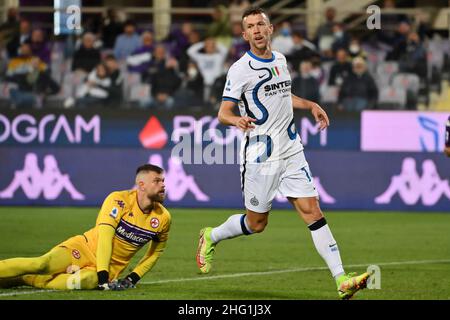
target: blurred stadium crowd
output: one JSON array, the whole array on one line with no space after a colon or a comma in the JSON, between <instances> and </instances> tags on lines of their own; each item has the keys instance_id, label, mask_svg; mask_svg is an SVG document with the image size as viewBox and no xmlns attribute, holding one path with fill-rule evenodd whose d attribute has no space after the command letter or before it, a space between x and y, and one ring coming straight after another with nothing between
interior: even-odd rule
<instances>
[{"instance_id":1,"label":"blurred stadium crowd","mask_svg":"<svg viewBox=\"0 0 450 320\"><path fill-rule=\"evenodd\" d=\"M51 31L42 29L32 21L20 16L16 8L10 8L7 20L0 25L0 105L12 108L89 108L96 106L107 108L155 108L171 110L185 110L199 108L216 110L220 102L228 68L248 50L248 46L241 36L241 16L249 1L233 1L229 6L217 5L210 24L201 29L191 21L174 23L169 36L161 41L156 41L152 30L140 28L133 20L120 21L115 9L110 8L95 27L84 25L82 34L56 38ZM440 91L441 80L450 78L449 41L431 30L427 25L402 14L381 14L382 29L363 36L346 29L346 25L336 21L336 9L329 6L324 13L323 23L313 38L309 39L303 29L287 20L275 26L272 45L274 50L282 52L287 58L292 78L292 93L338 111L361 111L365 109L417 109L419 105L428 107L430 92ZM383 5L387 8L395 6L394 1L386 0Z\"/></svg>"}]
</instances>

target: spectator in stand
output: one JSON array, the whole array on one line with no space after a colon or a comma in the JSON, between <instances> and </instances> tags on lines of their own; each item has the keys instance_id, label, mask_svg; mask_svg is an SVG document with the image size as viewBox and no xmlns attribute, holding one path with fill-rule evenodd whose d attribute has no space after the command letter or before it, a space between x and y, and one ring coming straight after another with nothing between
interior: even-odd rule
<instances>
[{"instance_id":1,"label":"spectator in stand","mask_svg":"<svg viewBox=\"0 0 450 320\"><path fill-rule=\"evenodd\" d=\"M44 32L42 29L34 29L31 34L31 42L30 42L33 54L33 55L37 56L45 63L49 66L51 62L51 46L46 40Z\"/></svg>"},{"instance_id":2,"label":"spectator in stand","mask_svg":"<svg viewBox=\"0 0 450 320\"><path fill-rule=\"evenodd\" d=\"M321 65L321 59L320 55L316 54L314 54L310 59L312 65L312 69L310 72L313 77L319 82L319 86L320 85L325 81L325 72Z\"/></svg>"},{"instance_id":3,"label":"spectator in stand","mask_svg":"<svg viewBox=\"0 0 450 320\"><path fill-rule=\"evenodd\" d=\"M427 55L426 50L420 39L419 35L415 32L411 32L408 36L408 38L406 46L406 50L400 58L399 63L399 72L411 73L418 74L419 78L426 79L427 75Z\"/></svg>"},{"instance_id":4,"label":"spectator in stand","mask_svg":"<svg viewBox=\"0 0 450 320\"><path fill-rule=\"evenodd\" d=\"M228 54L228 49L219 43L216 43L215 39L210 37L203 42L200 42L193 45L188 49L188 54L192 60L196 63L203 77L205 86L204 96L204 100L207 101L210 94L211 87L217 78L222 75L225 61Z\"/></svg>"},{"instance_id":5,"label":"spectator in stand","mask_svg":"<svg viewBox=\"0 0 450 320\"><path fill-rule=\"evenodd\" d=\"M409 20L406 15L397 13L389 12L391 10L396 9L396 5L394 0L385 0L382 7L381 12L380 22L382 27L378 32L378 39L386 44L391 45L396 38L396 29L399 24L403 22L409 25Z\"/></svg>"},{"instance_id":6,"label":"spectator in stand","mask_svg":"<svg viewBox=\"0 0 450 320\"><path fill-rule=\"evenodd\" d=\"M350 56L351 59L353 59L357 57L360 57L366 60L367 60L368 56L364 49L363 49L359 40L359 39L354 37L350 42L348 52Z\"/></svg>"},{"instance_id":7,"label":"spectator in stand","mask_svg":"<svg viewBox=\"0 0 450 320\"><path fill-rule=\"evenodd\" d=\"M292 37L294 44L292 52L288 57L287 55L287 60L290 64L293 70L299 70L301 62L306 60L310 60L313 56L318 54L315 45L311 42L305 39L301 32L297 31L293 31Z\"/></svg>"},{"instance_id":8,"label":"spectator in stand","mask_svg":"<svg viewBox=\"0 0 450 320\"><path fill-rule=\"evenodd\" d=\"M167 52L165 47L163 44L159 44L155 46L153 58L151 61L149 68L147 70L143 75L142 81L144 82L148 82L153 85L152 81L157 78L154 77L155 74L163 72L166 68L167 64L166 58L167 60Z\"/></svg>"},{"instance_id":9,"label":"spectator in stand","mask_svg":"<svg viewBox=\"0 0 450 320\"><path fill-rule=\"evenodd\" d=\"M390 45L392 46L392 50L387 54L386 59L387 60L392 60L397 61L405 54L408 40L408 36L411 31L411 26L406 22L401 22L398 26L396 31L395 36L391 41Z\"/></svg>"},{"instance_id":10,"label":"spectator in stand","mask_svg":"<svg viewBox=\"0 0 450 320\"><path fill-rule=\"evenodd\" d=\"M141 37L142 39L142 46L137 49L129 56L127 58L128 71L137 73L141 74L141 78L145 77L145 73L147 72L151 65L152 61L152 56L154 48L154 43L153 32L147 31L142 33Z\"/></svg>"},{"instance_id":11,"label":"spectator in stand","mask_svg":"<svg viewBox=\"0 0 450 320\"><path fill-rule=\"evenodd\" d=\"M81 44L79 49L75 52L72 63L72 71L87 73L89 73L100 63L101 59L101 55L100 50L95 48L94 45L96 38L93 33L88 32L83 35Z\"/></svg>"},{"instance_id":12,"label":"spectator in stand","mask_svg":"<svg viewBox=\"0 0 450 320\"><path fill-rule=\"evenodd\" d=\"M300 67L300 71L299 75L294 78L292 82L292 93L298 96L303 98L320 104L320 100L319 83L312 73L312 63L306 60L301 62Z\"/></svg>"},{"instance_id":13,"label":"spectator in stand","mask_svg":"<svg viewBox=\"0 0 450 320\"><path fill-rule=\"evenodd\" d=\"M77 102L77 106L83 108L93 106L103 106L108 104L110 97L110 92L112 84L111 79L108 74L107 68L104 64L100 63L96 67L95 69L91 71L86 79L84 84L79 88L76 94Z\"/></svg>"},{"instance_id":14,"label":"spectator in stand","mask_svg":"<svg viewBox=\"0 0 450 320\"><path fill-rule=\"evenodd\" d=\"M288 21L284 21L281 25L279 29L279 33L273 38L272 45L272 49L277 51L283 54L284 55L290 55L294 48L294 42L292 36L292 32L291 25Z\"/></svg>"},{"instance_id":15,"label":"spectator in stand","mask_svg":"<svg viewBox=\"0 0 450 320\"><path fill-rule=\"evenodd\" d=\"M333 86L338 85L336 86L341 86L343 83L345 78L352 73L352 64L349 60L348 54L345 49L339 49L336 54L336 62L331 66L330 73L328 81L328 85Z\"/></svg>"},{"instance_id":16,"label":"spectator in stand","mask_svg":"<svg viewBox=\"0 0 450 320\"><path fill-rule=\"evenodd\" d=\"M328 53L329 56L334 40L333 27L335 24L336 11L334 7L328 7L325 12L326 22L319 26L316 35L316 40L318 48L321 53Z\"/></svg>"},{"instance_id":17,"label":"spectator in stand","mask_svg":"<svg viewBox=\"0 0 450 320\"><path fill-rule=\"evenodd\" d=\"M175 106L178 108L185 108L201 106L203 103L203 97L204 85L203 78L196 65L194 62L190 61L188 64L186 73L183 75L182 82L180 87L174 95L175 101Z\"/></svg>"},{"instance_id":18,"label":"spectator in stand","mask_svg":"<svg viewBox=\"0 0 450 320\"><path fill-rule=\"evenodd\" d=\"M231 43L231 27L228 13L227 8L223 5L215 6L212 16L213 20L207 29L207 36L210 37L215 38L217 42L221 43L228 48Z\"/></svg>"},{"instance_id":19,"label":"spectator in stand","mask_svg":"<svg viewBox=\"0 0 450 320\"><path fill-rule=\"evenodd\" d=\"M137 49L141 46L141 40L139 36L136 32L136 27L134 22L127 20L124 25L124 33L123 33L117 37L114 48L114 54L116 58L120 61L124 60L130 55Z\"/></svg>"},{"instance_id":20,"label":"spectator in stand","mask_svg":"<svg viewBox=\"0 0 450 320\"><path fill-rule=\"evenodd\" d=\"M8 56L10 59L18 56L18 51L21 46L24 42L29 41L31 34L31 25L29 21L25 19L21 19L19 26L19 32L14 35L13 36L11 40L7 43L7 50Z\"/></svg>"},{"instance_id":21,"label":"spectator in stand","mask_svg":"<svg viewBox=\"0 0 450 320\"><path fill-rule=\"evenodd\" d=\"M168 37L167 41L171 49L170 50L171 56L177 59L179 59L182 55L190 46L189 37L194 30L192 23L188 22L183 22L181 27L173 30Z\"/></svg>"},{"instance_id":22,"label":"spectator in stand","mask_svg":"<svg viewBox=\"0 0 450 320\"><path fill-rule=\"evenodd\" d=\"M353 68L353 72L345 78L343 83L340 89L338 101L338 110L357 111L359 112L366 109L374 109L378 100L378 89L374 80L367 70L366 63L363 58L357 57L352 61Z\"/></svg>"},{"instance_id":23,"label":"spectator in stand","mask_svg":"<svg viewBox=\"0 0 450 320\"><path fill-rule=\"evenodd\" d=\"M229 17L231 25L235 23L237 23L241 24L242 16L244 12L247 8L251 6L250 2L247 0L232 0L228 8L229 10Z\"/></svg>"},{"instance_id":24,"label":"spectator in stand","mask_svg":"<svg viewBox=\"0 0 450 320\"><path fill-rule=\"evenodd\" d=\"M179 71L184 73L186 72L189 59L186 52L191 44L189 39L191 35L194 31L192 23L188 22L183 22L180 28L174 29L170 34L166 41L170 48L170 52L171 56L177 59L179 67Z\"/></svg>"},{"instance_id":25,"label":"spectator in stand","mask_svg":"<svg viewBox=\"0 0 450 320\"><path fill-rule=\"evenodd\" d=\"M103 21L102 32L103 47L106 49L113 49L116 41L116 38L122 33L123 27L122 23L119 20L117 16L117 12L115 8L109 8L107 11L106 16Z\"/></svg>"},{"instance_id":26,"label":"spectator in stand","mask_svg":"<svg viewBox=\"0 0 450 320\"><path fill-rule=\"evenodd\" d=\"M33 56L29 42L24 42L19 49L19 56L11 59L9 63L6 77L6 81L17 84L17 88L10 90L10 97L14 107L23 108L30 108L34 107L38 108L42 108L42 102L46 95L59 93L60 87L51 77L48 71L46 64L39 59L39 57Z\"/></svg>"},{"instance_id":27,"label":"spectator in stand","mask_svg":"<svg viewBox=\"0 0 450 320\"><path fill-rule=\"evenodd\" d=\"M223 90L225 86L227 78L227 71L230 67L230 64L226 63L225 63L222 75L216 78L212 86L211 87L210 95L208 98L207 104L215 110L219 110L220 104L222 101L223 94Z\"/></svg>"},{"instance_id":28,"label":"spectator in stand","mask_svg":"<svg viewBox=\"0 0 450 320\"><path fill-rule=\"evenodd\" d=\"M175 101L173 96L180 86L181 82L181 79L178 73L177 66L178 65L176 59L172 58L169 58L165 67L154 74L152 80L152 87L151 91L153 100L152 99L151 107L156 108L168 109L172 109Z\"/></svg>"},{"instance_id":29,"label":"spectator in stand","mask_svg":"<svg viewBox=\"0 0 450 320\"><path fill-rule=\"evenodd\" d=\"M242 26L241 22L235 22L232 26L232 36L233 34L230 51L229 60L233 63L242 57L250 48L248 42L243 39L242 34Z\"/></svg>"},{"instance_id":30,"label":"spectator in stand","mask_svg":"<svg viewBox=\"0 0 450 320\"><path fill-rule=\"evenodd\" d=\"M105 64L109 77L111 80L111 85L109 91L108 99L106 102L107 106L113 108L120 108L123 98L123 83L124 79L122 73L121 75L120 66L115 56L111 54L105 57Z\"/></svg>"},{"instance_id":31,"label":"spectator in stand","mask_svg":"<svg viewBox=\"0 0 450 320\"><path fill-rule=\"evenodd\" d=\"M7 12L7 18L5 22L0 25L0 47L2 47L12 40L13 37L17 34L19 34L20 27L19 16L17 8L9 8Z\"/></svg>"},{"instance_id":32,"label":"spectator in stand","mask_svg":"<svg viewBox=\"0 0 450 320\"><path fill-rule=\"evenodd\" d=\"M338 23L336 23L333 27L333 32L334 40L332 44L332 50L334 54L337 50L342 49L348 50L350 42L350 38L348 34L344 29L343 25Z\"/></svg>"}]
</instances>

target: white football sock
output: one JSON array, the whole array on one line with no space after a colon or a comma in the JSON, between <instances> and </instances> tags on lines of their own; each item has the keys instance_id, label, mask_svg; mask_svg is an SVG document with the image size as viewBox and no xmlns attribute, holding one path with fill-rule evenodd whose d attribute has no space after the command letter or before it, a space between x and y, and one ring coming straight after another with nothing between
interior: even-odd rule
<instances>
[{"instance_id":1,"label":"white football sock","mask_svg":"<svg viewBox=\"0 0 450 320\"><path fill-rule=\"evenodd\" d=\"M307 226L311 231L312 238L315 246L318 252L325 261L332 274L334 278L336 278L344 273L344 271L338 247L329 227L326 222L325 217Z\"/></svg>"},{"instance_id":2,"label":"white football sock","mask_svg":"<svg viewBox=\"0 0 450 320\"><path fill-rule=\"evenodd\" d=\"M224 223L219 226L212 229L211 234L211 240L215 243L222 241L220 240L230 239L244 234L248 235L252 233L247 223L246 214L237 214L229 217Z\"/></svg>"}]
</instances>

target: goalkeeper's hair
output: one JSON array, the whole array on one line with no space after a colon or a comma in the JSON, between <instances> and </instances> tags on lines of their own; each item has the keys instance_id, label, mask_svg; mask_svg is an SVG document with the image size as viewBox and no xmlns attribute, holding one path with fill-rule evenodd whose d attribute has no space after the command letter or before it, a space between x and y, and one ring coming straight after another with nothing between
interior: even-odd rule
<instances>
[{"instance_id":1,"label":"goalkeeper's hair","mask_svg":"<svg viewBox=\"0 0 450 320\"><path fill-rule=\"evenodd\" d=\"M164 171L163 169L158 166L150 164L146 164L137 168L136 172L136 176L137 175L142 172L146 173L149 172L154 172L158 174L162 174Z\"/></svg>"}]
</instances>

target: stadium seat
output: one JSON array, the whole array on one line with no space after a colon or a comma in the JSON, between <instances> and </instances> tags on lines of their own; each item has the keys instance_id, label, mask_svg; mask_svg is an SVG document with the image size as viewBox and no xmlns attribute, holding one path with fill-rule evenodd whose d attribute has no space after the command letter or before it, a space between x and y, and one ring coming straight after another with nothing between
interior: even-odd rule
<instances>
[{"instance_id":1,"label":"stadium seat","mask_svg":"<svg viewBox=\"0 0 450 320\"><path fill-rule=\"evenodd\" d=\"M394 75L393 74L392 85L395 88L402 88L406 90L409 90L417 94L419 90L420 86L420 81L419 77L415 74L411 73L398 73Z\"/></svg>"},{"instance_id":2,"label":"stadium seat","mask_svg":"<svg viewBox=\"0 0 450 320\"><path fill-rule=\"evenodd\" d=\"M323 71L324 76L323 83L328 83L329 78L331 69L334 63L333 61L326 61L321 64L321 67Z\"/></svg>"},{"instance_id":3,"label":"stadium seat","mask_svg":"<svg viewBox=\"0 0 450 320\"><path fill-rule=\"evenodd\" d=\"M408 73L399 73L393 76L392 83L392 87L402 89L406 91L407 99L406 104L406 108L411 110L415 110L417 109L419 90L421 89L420 78L416 74Z\"/></svg>"},{"instance_id":4,"label":"stadium seat","mask_svg":"<svg viewBox=\"0 0 450 320\"><path fill-rule=\"evenodd\" d=\"M0 106L9 107L11 104L9 99L11 98L9 96L10 84L6 82L0 82Z\"/></svg>"},{"instance_id":5,"label":"stadium seat","mask_svg":"<svg viewBox=\"0 0 450 320\"><path fill-rule=\"evenodd\" d=\"M379 105L380 109L395 109L400 110L405 109L407 100L407 94L406 90L400 87L394 88L396 87L384 87L380 89L379 98Z\"/></svg>"},{"instance_id":6,"label":"stadium seat","mask_svg":"<svg viewBox=\"0 0 450 320\"><path fill-rule=\"evenodd\" d=\"M138 73L131 73L126 71L122 73L123 75L124 80L123 85L123 94L125 98L126 101L133 101L132 98L132 94L133 90L136 91L135 87L137 87L142 84L141 83L141 75Z\"/></svg>"},{"instance_id":7,"label":"stadium seat","mask_svg":"<svg viewBox=\"0 0 450 320\"><path fill-rule=\"evenodd\" d=\"M321 101L324 104L329 104L333 105L337 103L338 102L339 92L339 86L332 86L324 85L320 87Z\"/></svg>"},{"instance_id":8,"label":"stadium seat","mask_svg":"<svg viewBox=\"0 0 450 320\"><path fill-rule=\"evenodd\" d=\"M397 73L399 69L399 66L397 62L390 61L388 62L381 62L377 65L376 74L375 78L376 78L378 86L383 87L387 85L391 82L393 75Z\"/></svg>"},{"instance_id":9,"label":"stadium seat","mask_svg":"<svg viewBox=\"0 0 450 320\"><path fill-rule=\"evenodd\" d=\"M140 103L141 102L145 102L150 100L150 92L151 88L150 84L139 84L132 86L130 90L130 94L128 100L130 102L136 102Z\"/></svg>"}]
</instances>

